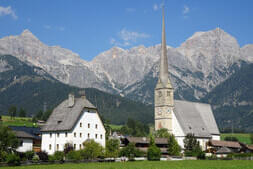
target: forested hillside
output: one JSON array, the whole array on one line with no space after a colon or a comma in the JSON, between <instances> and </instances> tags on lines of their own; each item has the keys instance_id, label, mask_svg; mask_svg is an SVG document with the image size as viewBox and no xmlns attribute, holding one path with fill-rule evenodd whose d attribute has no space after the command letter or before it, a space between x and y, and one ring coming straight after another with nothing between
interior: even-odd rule
<instances>
[{"instance_id":1,"label":"forested hillside","mask_svg":"<svg viewBox=\"0 0 253 169\"><path fill-rule=\"evenodd\" d=\"M31 117L40 110L43 110L44 103L47 105L47 109L52 109L65 99L67 99L69 93L71 92L78 96L79 91L84 90L80 88L70 86L62 83L55 79L40 68L33 66L31 66L19 60L15 57L8 55L0 56L0 114L7 114L8 108L12 105L16 106L19 108L24 108ZM117 96L100 91L96 89L89 88L85 90L87 97L98 109L101 115L112 123L117 124L123 124L130 118L142 121L142 122L149 123L153 122L153 106L147 105Z\"/></svg>"}]
</instances>

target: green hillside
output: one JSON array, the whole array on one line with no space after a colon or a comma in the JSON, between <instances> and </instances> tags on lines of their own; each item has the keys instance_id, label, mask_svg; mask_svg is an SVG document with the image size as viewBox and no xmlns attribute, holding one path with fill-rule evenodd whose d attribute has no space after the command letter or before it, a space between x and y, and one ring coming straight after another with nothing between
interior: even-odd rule
<instances>
[{"instance_id":1,"label":"green hillside","mask_svg":"<svg viewBox=\"0 0 253 169\"><path fill-rule=\"evenodd\" d=\"M224 140L226 136L227 137L235 137L241 142L247 144L253 144L251 143L250 134L246 133L222 133L221 136L221 140Z\"/></svg>"},{"instance_id":2,"label":"green hillside","mask_svg":"<svg viewBox=\"0 0 253 169\"><path fill-rule=\"evenodd\" d=\"M253 73L253 64L249 64L242 62L241 68L238 70L226 80L213 89L213 90L202 99L202 101L210 103L212 105L216 119L218 123L219 127L225 130L230 129L233 127L235 131L245 130L248 132L253 132Z\"/></svg>"},{"instance_id":3,"label":"green hillside","mask_svg":"<svg viewBox=\"0 0 253 169\"><path fill-rule=\"evenodd\" d=\"M40 68L32 66L20 61L15 57L9 55L0 56L0 61L8 63L5 67L5 71L0 72L0 114L7 114L9 106L13 105L24 108L30 116L36 114L39 110L43 110L44 103L46 103L48 109L52 109L65 99L67 99L69 93L71 92L78 96L79 91L84 90L80 88L70 86L62 83L55 79ZM97 107L101 115L112 123L115 124L123 124L130 118L138 120L142 122L149 123L153 123L153 106L147 105L127 99L122 97L109 94L95 89L90 88L85 90L87 98Z\"/></svg>"}]
</instances>

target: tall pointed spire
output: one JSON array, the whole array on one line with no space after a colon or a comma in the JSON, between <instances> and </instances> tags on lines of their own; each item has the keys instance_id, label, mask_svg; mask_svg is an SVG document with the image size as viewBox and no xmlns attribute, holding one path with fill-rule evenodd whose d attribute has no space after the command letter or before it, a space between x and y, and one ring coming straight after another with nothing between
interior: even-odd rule
<instances>
[{"instance_id":1,"label":"tall pointed spire","mask_svg":"<svg viewBox=\"0 0 253 169\"><path fill-rule=\"evenodd\" d=\"M169 82L168 73L168 66L167 51L165 30L164 12L164 8L163 6L162 19L162 37L161 50L160 67L159 81L162 83L163 87L167 86Z\"/></svg>"}]
</instances>

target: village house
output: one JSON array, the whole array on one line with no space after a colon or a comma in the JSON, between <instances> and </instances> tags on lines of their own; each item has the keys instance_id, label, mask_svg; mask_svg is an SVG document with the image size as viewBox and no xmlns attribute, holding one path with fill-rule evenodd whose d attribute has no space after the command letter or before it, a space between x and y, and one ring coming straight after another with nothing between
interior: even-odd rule
<instances>
[{"instance_id":1,"label":"village house","mask_svg":"<svg viewBox=\"0 0 253 169\"><path fill-rule=\"evenodd\" d=\"M121 142L124 147L128 145L130 143L134 143L136 148L146 153L147 153L150 142L150 138L144 137L124 137L126 138L121 138ZM168 155L168 150L167 152L168 146L168 139L166 138L155 138L155 140L154 140L157 147L160 148L161 154L164 156Z\"/></svg>"},{"instance_id":2,"label":"village house","mask_svg":"<svg viewBox=\"0 0 253 169\"><path fill-rule=\"evenodd\" d=\"M46 123L41 129L42 135L42 151L46 151L48 154L52 154L57 151L63 151L66 143L72 144L75 150L83 149L83 142L89 139L92 139L98 143L105 147L105 129L103 124L100 118L96 107L90 103L87 99L84 94L79 98L75 98L73 94L69 94L69 98L56 107L53 111Z\"/></svg>"},{"instance_id":3,"label":"village house","mask_svg":"<svg viewBox=\"0 0 253 169\"><path fill-rule=\"evenodd\" d=\"M36 127L17 126L9 126L9 127L14 133L18 139L19 141L19 145L17 149L18 152L22 152L31 151L39 152L41 149L41 140L40 129Z\"/></svg>"},{"instance_id":4,"label":"village house","mask_svg":"<svg viewBox=\"0 0 253 169\"><path fill-rule=\"evenodd\" d=\"M165 34L164 11L163 13L162 32L162 40L161 49L162 47L160 62L160 69L159 74L158 81L156 85L154 93L155 116L155 130L158 130L164 128L168 130L168 132L174 134L177 141L181 148L184 148L184 143L183 141L187 134L191 133L196 137L200 144L202 150L206 150L206 143L210 140L220 140L220 133L218 128L210 105L196 102L183 101L174 99L174 89L171 82L169 77L167 52L167 48Z\"/></svg>"}]
</instances>

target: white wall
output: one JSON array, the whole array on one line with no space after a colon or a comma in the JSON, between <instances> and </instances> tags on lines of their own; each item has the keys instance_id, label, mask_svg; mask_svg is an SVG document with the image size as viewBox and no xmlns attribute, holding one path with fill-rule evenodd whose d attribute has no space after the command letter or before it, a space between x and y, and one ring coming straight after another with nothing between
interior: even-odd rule
<instances>
[{"instance_id":1,"label":"white wall","mask_svg":"<svg viewBox=\"0 0 253 169\"><path fill-rule=\"evenodd\" d=\"M172 113L172 132L174 135L177 141L181 148L184 148L184 143L183 141L185 137L185 135L175 115L173 111Z\"/></svg>"},{"instance_id":2,"label":"white wall","mask_svg":"<svg viewBox=\"0 0 253 169\"><path fill-rule=\"evenodd\" d=\"M18 140L23 141L23 143L21 147L20 145L17 149L18 152L22 152L31 151L33 150L33 140L31 139L22 139L22 138Z\"/></svg>"},{"instance_id":3,"label":"white wall","mask_svg":"<svg viewBox=\"0 0 253 169\"><path fill-rule=\"evenodd\" d=\"M212 135L212 140L220 140L220 135Z\"/></svg>"},{"instance_id":4,"label":"white wall","mask_svg":"<svg viewBox=\"0 0 253 169\"><path fill-rule=\"evenodd\" d=\"M58 143L59 147L58 151L63 151L64 149L64 145L67 143L75 144L76 146L76 150L80 150L80 144L82 149L83 147L82 143L86 140L88 139L88 132L90 136L89 138L92 139L100 144L104 147L105 147L105 130L101 120L96 112L88 112L86 109L76 124L73 130L67 132L67 137L65 137L65 132L59 132L59 136L58 138L57 133L52 133L52 137L50 137L50 133L43 133L42 136L42 151L45 151L49 153L49 154L53 154L57 149L57 145ZM51 144L51 150L49 150L49 144ZM80 123L82 123L82 127L80 127ZM88 128L88 124L90 124L90 128ZM76 133L76 137L74 137L74 133ZM80 138L80 133L82 133L82 135ZM97 123L97 128L95 128L95 127ZM97 139L95 136L97 133ZM101 137L102 134L102 139Z\"/></svg>"},{"instance_id":5,"label":"white wall","mask_svg":"<svg viewBox=\"0 0 253 169\"><path fill-rule=\"evenodd\" d=\"M183 141L186 135L184 133L181 126L180 125L174 113L172 115L172 125L173 129L172 131L178 143L183 150L184 148L184 143ZM199 141L200 145L202 149L202 150L206 150L206 143L210 140L206 138L197 138L197 141ZM215 137L215 138L219 139L216 137Z\"/></svg>"}]
</instances>

